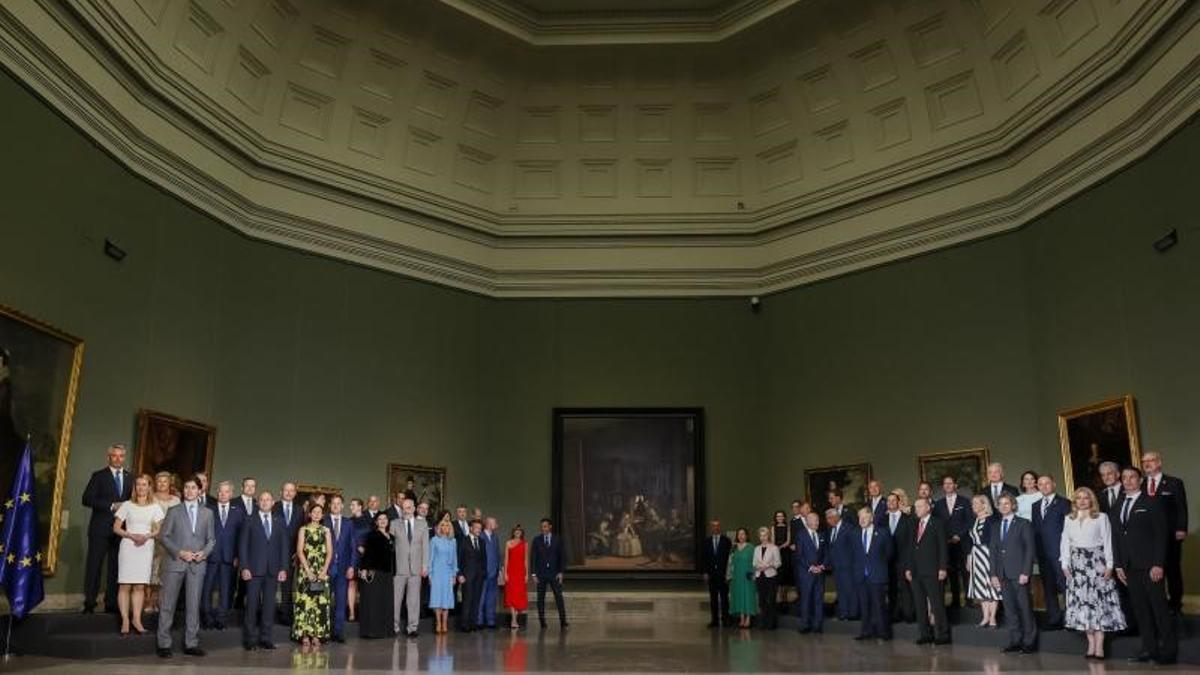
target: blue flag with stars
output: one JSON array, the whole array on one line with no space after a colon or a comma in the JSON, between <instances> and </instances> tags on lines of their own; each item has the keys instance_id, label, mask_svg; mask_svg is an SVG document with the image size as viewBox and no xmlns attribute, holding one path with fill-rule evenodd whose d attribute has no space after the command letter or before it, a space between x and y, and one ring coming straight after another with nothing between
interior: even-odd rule
<instances>
[{"instance_id":1,"label":"blue flag with stars","mask_svg":"<svg viewBox=\"0 0 1200 675\"><path fill-rule=\"evenodd\" d=\"M38 525L34 494L34 479L31 446L27 443L17 470L9 499L5 501L2 513L3 525L0 536L0 585L4 588L13 618L20 619L24 617L44 600L44 592L42 568L42 555L38 548Z\"/></svg>"}]
</instances>

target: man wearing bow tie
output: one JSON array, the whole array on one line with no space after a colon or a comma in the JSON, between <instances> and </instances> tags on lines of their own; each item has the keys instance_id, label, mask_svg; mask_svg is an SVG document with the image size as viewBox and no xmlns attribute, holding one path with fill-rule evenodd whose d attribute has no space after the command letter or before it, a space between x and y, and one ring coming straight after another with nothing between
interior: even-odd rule
<instances>
[{"instance_id":1,"label":"man wearing bow tie","mask_svg":"<svg viewBox=\"0 0 1200 675\"><path fill-rule=\"evenodd\" d=\"M117 613L117 568L120 539L113 531L114 513L121 503L130 500L133 484L132 475L123 468L126 450L123 444L113 444L107 450L108 465L92 474L82 496L82 505L92 510L88 528L88 549L85 567L84 613L94 613L103 567L105 574L105 613Z\"/></svg>"}]
</instances>

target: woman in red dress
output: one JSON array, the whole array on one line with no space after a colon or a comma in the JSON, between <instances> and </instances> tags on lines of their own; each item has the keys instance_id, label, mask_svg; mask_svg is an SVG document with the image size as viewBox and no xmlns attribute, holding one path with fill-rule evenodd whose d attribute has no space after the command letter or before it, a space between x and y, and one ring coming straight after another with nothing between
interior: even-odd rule
<instances>
[{"instance_id":1,"label":"woman in red dress","mask_svg":"<svg viewBox=\"0 0 1200 675\"><path fill-rule=\"evenodd\" d=\"M528 609L528 595L527 578L529 566L529 548L526 542L523 527L518 523L511 531L510 540L506 542L504 564L501 574L501 579L505 586L504 593L504 605L510 609L511 621L511 629L516 630L522 627L518 616Z\"/></svg>"}]
</instances>

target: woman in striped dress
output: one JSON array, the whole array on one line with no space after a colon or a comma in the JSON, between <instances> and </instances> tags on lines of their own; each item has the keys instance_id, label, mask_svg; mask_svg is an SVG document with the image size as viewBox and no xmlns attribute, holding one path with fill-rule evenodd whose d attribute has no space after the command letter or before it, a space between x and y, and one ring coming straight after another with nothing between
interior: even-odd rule
<instances>
[{"instance_id":1,"label":"woman in striped dress","mask_svg":"<svg viewBox=\"0 0 1200 675\"><path fill-rule=\"evenodd\" d=\"M976 520L970 531L971 548L966 560L969 567L970 579L967 598L980 602L982 613L980 626L997 627L996 616L1000 596L999 591L992 586L990 579L990 552L987 544L990 540L998 519L993 513L987 494L977 494L972 499L972 507Z\"/></svg>"}]
</instances>

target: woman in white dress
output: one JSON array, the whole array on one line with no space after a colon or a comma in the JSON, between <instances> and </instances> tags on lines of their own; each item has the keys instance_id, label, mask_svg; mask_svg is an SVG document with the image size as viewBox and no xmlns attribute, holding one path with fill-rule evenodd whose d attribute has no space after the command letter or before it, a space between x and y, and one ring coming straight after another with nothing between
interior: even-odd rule
<instances>
[{"instance_id":1,"label":"woman in white dress","mask_svg":"<svg viewBox=\"0 0 1200 675\"><path fill-rule=\"evenodd\" d=\"M154 499L165 514L171 507L181 503L175 487L176 476L169 472L163 471L154 475ZM158 590L161 584L160 575L162 561L166 551L159 542L154 548L153 560L149 585L150 585L147 602L148 612L157 612L159 603Z\"/></svg>"},{"instance_id":2,"label":"woman in white dress","mask_svg":"<svg viewBox=\"0 0 1200 675\"><path fill-rule=\"evenodd\" d=\"M129 635L131 625L139 635L146 632L142 624L142 612L146 585L149 583L159 525L165 517L165 513L151 495L149 475L136 477L130 501L121 504L115 513L113 532L121 538L118 559L118 603L121 619L121 635Z\"/></svg>"},{"instance_id":3,"label":"woman in white dress","mask_svg":"<svg viewBox=\"0 0 1200 675\"><path fill-rule=\"evenodd\" d=\"M1065 519L1060 548L1061 563L1067 582L1065 628L1086 632L1088 640L1087 659L1104 660L1104 632L1120 632L1127 627L1121 607L1113 574L1115 563L1113 552L1111 522L1107 515L1100 512L1095 494L1089 487L1075 489L1073 496L1073 512Z\"/></svg>"},{"instance_id":4,"label":"woman in white dress","mask_svg":"<svg viewBox=\"0 0 1200 675\"><path fill-rule=\"evenodd\" d=\"M1027 470L1022 473L1020 481L1020 488L1021 494L1017 496L1017 516L1032 521L1032 510L1033 504L1043 499L1043 496L1038 489L1037 484L1039 477L1037 473L1031 470Z\"/></svg>"}]
</instances>

